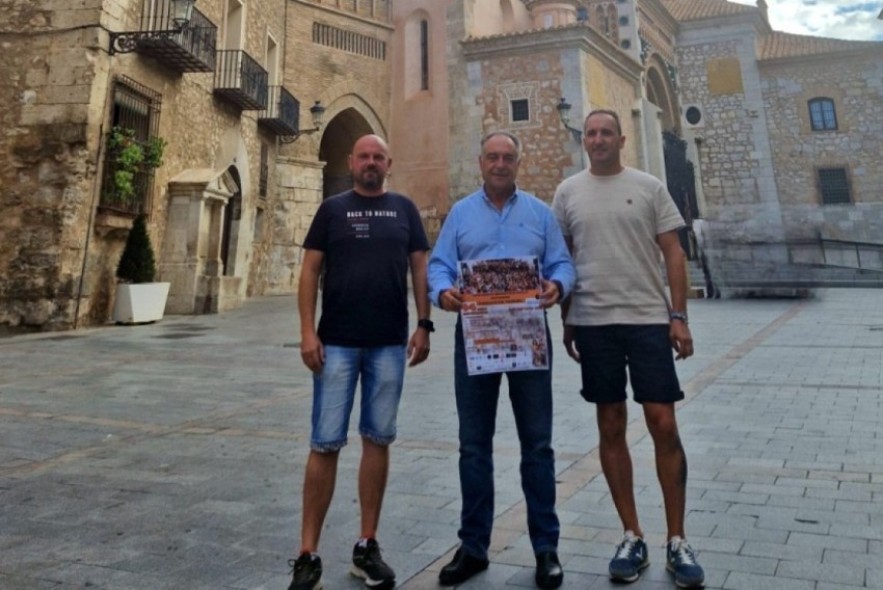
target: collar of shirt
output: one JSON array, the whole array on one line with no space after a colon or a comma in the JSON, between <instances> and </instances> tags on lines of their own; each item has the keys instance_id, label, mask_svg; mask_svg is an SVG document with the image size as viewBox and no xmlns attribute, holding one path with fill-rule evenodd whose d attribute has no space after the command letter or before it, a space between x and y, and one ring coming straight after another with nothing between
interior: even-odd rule
<instances>
[{"instance_id":1,"label":"collar of shirt","mask_svg":"<svg viewBox=\"0 0 883 590\"><path fill-rule=\"evenodd\" d=\"M481 195L484 202L495 211L503 215L514 205L520 192L517 186L515 188L513 192L506 200L502 208L502 209L497 208L492 199L488 195L485 189L484 185L482 185L481 189L478 191Z\"/></svg>"}]
</instances>

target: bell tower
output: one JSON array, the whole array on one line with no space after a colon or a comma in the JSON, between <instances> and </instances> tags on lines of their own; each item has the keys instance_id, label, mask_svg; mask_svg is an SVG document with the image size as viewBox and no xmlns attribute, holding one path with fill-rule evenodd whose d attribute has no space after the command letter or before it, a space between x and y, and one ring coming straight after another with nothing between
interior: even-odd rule
<instances>
[{"instance_id":1,"label":"bell tower","mask_svg":"<svg viewBox=\"0 0 883 590\"><path fill-rule=\"evenodd\" d=\"M577 20L577 10L580 6L580 0L522 0L529 11L532 19L533 27L537 29L555 27L575 23Z\"/></svg>"}]
</instances>

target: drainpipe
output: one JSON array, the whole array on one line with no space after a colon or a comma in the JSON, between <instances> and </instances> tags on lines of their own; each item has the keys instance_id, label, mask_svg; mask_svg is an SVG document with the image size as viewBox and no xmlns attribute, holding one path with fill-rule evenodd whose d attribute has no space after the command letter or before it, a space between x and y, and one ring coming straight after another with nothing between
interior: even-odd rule
<instances>
[{"instance_id":1,"label":"drainpipe","mask_svg":"<svg viewBox=\"0 0 883 590\"><path fill-rule=\"evenodd\" d=\"M91 238L94 231L94 223L100 191L104 165L104 152L106 148L103 131L105 123L103 121L99 128L99 143L95 179L93 183L93 192L90 204L90 211L84 248L80 275L77 288L75 309L73 321L73 329L77 329L79 324L80 303L84 286L84 280L87 268L89 247L91 243ZM107 88L102 113L107 113L107 105L112 88Z\"/></svg>"}]
</instances>

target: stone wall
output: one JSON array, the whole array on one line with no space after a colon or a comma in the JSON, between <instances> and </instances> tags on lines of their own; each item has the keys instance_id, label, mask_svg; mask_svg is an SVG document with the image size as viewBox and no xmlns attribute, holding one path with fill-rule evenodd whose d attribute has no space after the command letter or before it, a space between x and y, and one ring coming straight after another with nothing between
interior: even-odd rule
<instances>
[{"instance_id":1,"label":"stone wall","mask_svg":"<svg viewBox=\"0 0 883 590\"><path fill-rule=\"evenodd\" d=\"M831 260L818 241L819 237L879 242L883 224L881 151L883 139L883 83L881 79L880 50L840 57L831 53L777 61L757 61L757 32L746 24L727 27L709 27L692 27L679 35L678 60L682 105L699 105L703 112L702 122L687 132L690 140L696 142L705 206L710 262L720 282L744 288L748 284L781 286L789 284L868 284L868 277L856 275L853 271L822 266ZM822 206L817 186L816 167L842 164L849 169L854 205ZM807 101L816 96L834 97L842 125L837 132L815 132L810 130Z\"/></svg>"},{"instance_id":2,"label":"stone wall","mask_svg":"<svg viewBox=\"0 0 883 590\"><path fill-rule=\"evenodd\" d=\"M756 33L750 24L687 31L678 38L678 64L682 106L695 105L701 108L703 116L699 126L688 131L689 138L696 142L705 208L700 214L708 220L709 261L722 283L727 279L720 274L739 267L753 274L774 276L777 269L789 263L788 252L784 245L784 228L770 149L770 139L756 55Z\"/></svg>"},{"instance_id":3,"label":"stone wall","mask_svg":"<svg viewBox=\"0 0 883 590\"><path fill-rule=\"evenodd\" d=\"M763 64L763 86L768 119L773 137L772 150L788 240L811 240L821 236L834 239L883 243L883 131L883 50L846 56ZM816 170L820 166L837 166L847 168L853 204L821 205ZM807 101L817 97L828 97L834 99L838 126L837 131L812 131L809 120Z\"/></svg>"},{"instance_id":4,"label":"stone wall","mask_svg":"<svg viewBox=\"0 0 883 590\"><path fill-rule=\"evenodd\" d=\"M107 322L113 300L115 266L132 218L98 208L112 82L121 74L161 96L162 105L158 135L168 141L163 165L156 170L149 210L150 229L162 279L169 180L186 170L210 169L220 173L232 166L241 180L242 204L230 268L235 275L242 278L239 296L265 292L271 265L267 240L253 241L254 234L267 235L265 210L275 210L278 190L272 181L266 198L258 197L261 142L269 146L270 178L275 181L276 137L257 127L258 111L242 111L213 95L214 79L211 73L176 74L159 61L136 54L108 56L109 31L139 30L141 0L84 0L69 8L67 3L7 0L0 9L3 31L2 42L4 53L0 73L7 82L0 91L4 128L0 137L0 156L11 164L0 171L0 183L9 189L0 193L4 215L0 253L0 325L8 328L57 329ZM285 35L285 0L255 0L248 3L243 49L264 66L268 33L282 46ZM202 0L197 8L222 29L225 10L223 0Z\"/></svg>"},{"instance_id":5,"label":"stone wall","mask_svg":"<svg viewBox=\"0 0 883 590\"><path fill-rule=\"evenodd\" d=\"M276 181L280 199L266 210L265 217L269 225L265 229L267 277L260 294L281 294L295 292L300 272L303 240L323 195L323 174L347 174L346 159L355 140L364 133L374 133L389 139L390 129L392 39L391 14L386 2L374 1L374 17L371 17L371 2L314 1L308 2L290 2L285 61L285 84L301 100L301 129L309 129L311 125L309 109L317 99L326 107L324 127L320 132L299 138L295 143L282 147ZM354 50L348 50L312 42L314 22L384 42L386 50L383 59ZM393 152L394 168L390 186L394 189L396 162ZM320 153L328 160L319 162Z\"/></svg>"},{"instance_id":6,"label":"stone wall","mask_svg":"<svg viewBox=\"0 0 883 590\"><path fill-rule=\"evenodd\" d=\"M52 3L20 1L0 3L0 46L4 54L0 64L0 112L3 124L0 134L0 159L7 164L0 169L0 208L3 212L0 233L0 330L43 326L59 328L70 324L76 307L89 213L93 192L98 140L89 134L93 83L100 72L89 59L85 47L95 43L96 32L87 25L98 21L100 1L79 2L76 7L54 9Z\"/></svg>"}]
</instances>

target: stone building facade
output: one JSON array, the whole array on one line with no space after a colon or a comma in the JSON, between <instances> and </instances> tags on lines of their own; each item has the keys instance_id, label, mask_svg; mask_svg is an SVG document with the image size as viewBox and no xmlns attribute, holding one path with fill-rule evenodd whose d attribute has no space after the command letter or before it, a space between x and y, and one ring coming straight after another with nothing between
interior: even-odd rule
<instances>
[{"instance_id":1,"label":"stone building facade","mask_svg":"<svg viewBox=\"0 0 883 590\"><path fill-rule=\"evenodd\" d=\"M734 291L758 291L830 285L883 286L883 169L879 155L883 149L883 43L847 41L781 33L770 28L763 0L755 7L715 0L663 1L678 21L677 52L683 132L698 174L699 216L705 217L712 244L710 254L720 283Z\"/></svg>"},{"instance_id":2,"label":"stone building facade","mask_svg":"<svg viewBox=\"0 0 883 590\"><path fill-rule=\"evenodd\" d=\"M346 155L355 137L366 132L388 134L390 78L391 3L387 0L199 0L187 26L177 30L171 0L83 0L75 3L5 0L0 5L4 58L0 73L8 82L0 91L4 106L0 153L7 164L0 173L4 216L0 246L0 325L7 329L60 329L106 323L113 301L116 264L134 215L147 214L160 280L172 283L166 313L212 313L236 306L249 295L292 293L300 263L298 247L323 193L346 185ZM160 139L165 146L160 167L139 166L129 181L120 180L121 161L113 134L123 128L146 153ZM321 100L327 122L321 134L312 132L310 106ZM118 187L134 184L134 195Z\"/></svg>"},{"instance_id":3,"label":"stone building facade","mask_svg":"<svg viewBox=\"0 0 883 590\"><path fill-rule=\"evenodd\" d=\"M705 217L715 274L734 291L746 285L851 284L869 280L869 268L882 268L883 174L879 156L883 139L883 44L829 40L778 33L768 25L764 0L754 7L717 0L197 0L195 16L180 30L169 14L174 0L0 0L2 103L0 191L0 330L69 328L106 323L114 298L115 267L134 214L142 210L148 217L161 280L172 283L166 313L205 313L230 309L249 296L295 292L305 234L321 200L350 186L346 158L356 137L372 132L388 138L394 159L388 186L413 198L434 237L452 203L481 184L477 161L480 136L495 128L516 132L526 145L519 184L549 201L559 181L587 165L580 139L583 117L595 107L619 111L627 138L625 160L679 188L688 177L690 188L675 196L687 218ZM129 126L145 151L157 137L165 141L161 166L138 168L136 198L121 199L114 129ZM570 105L570 122L561 123L559 107ZM324 111L324 123L315 127L311 111Z\"/></svg>"}]
</instances>

